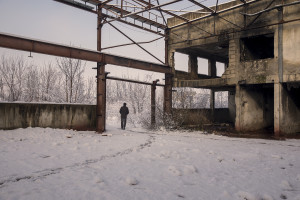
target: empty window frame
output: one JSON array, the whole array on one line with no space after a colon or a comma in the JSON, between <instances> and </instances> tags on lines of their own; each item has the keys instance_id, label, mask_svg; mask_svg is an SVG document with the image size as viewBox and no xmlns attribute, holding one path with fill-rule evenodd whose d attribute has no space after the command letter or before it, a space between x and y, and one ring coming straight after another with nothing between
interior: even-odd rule
<instances>
[{"instance_id":1,"label":"empty window frame","mask_svg":"<svg viewBox=\"0 0 300 200\"><path fill-rule=\"evenodd\" d=\"M189 56L186 54L181 53L177 52L174 53L175 69L181 71L188 72L188 68Z\"/></svg>"},{"instance_id":2,"label":"empty window frame","mask_svg":"<svg viewBox=\"0 0 300 200\"><path fill-rule=\"evenodd\" d=\"M243 38L242 37L240 41L241 61L247 61L265 59L270 58L274 58L274 35L273 33L271 34L261 35Z\"/></svg>"}]
</instances>

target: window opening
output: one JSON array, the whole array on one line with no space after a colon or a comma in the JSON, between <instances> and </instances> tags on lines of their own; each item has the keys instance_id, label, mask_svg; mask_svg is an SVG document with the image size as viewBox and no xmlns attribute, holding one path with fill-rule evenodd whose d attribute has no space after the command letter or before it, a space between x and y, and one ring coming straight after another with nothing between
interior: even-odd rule
<instances>
[{"instance_id":1,"label":"window opening","mask_svg":"<svg viewBox=\"0 0 300 200\"><path fill-rule=\"evenodd\" d=\"M218 91L220 92L215 92L215 108L228 108L228 91Z\"/></svg>"},{"instance_id":2,"label":"window opening","mask_svg":"<svg viewBox=\"0 0 300 200\"><path fill-rule=\"evenodd\" d=\"M241 61L246 61L257 60L261 59L274 58L274 34L268 34L266 35L253 36L251 37L241 38L241 49L240 47L241 55Z\"/></svg>"},{"instance_id":3,"label":"window opening","mask_svg":"<svg viewBox=\"0 0 300 200\"><path fill-rule=\"evenodd\" d=\"M224 63L216 62L217 73L217 77L218 75L219 77L222 76L222 75L225 71L225 64Z\"/></svg>"},{"instance_id":4,"label":"window opening","mask_svg":"<svg viewBox=\"0 0 300 200\"><path fill-rule=\"evenodd\" d=\"M189 56L186 54L181 53L177 52L175 52L174 55L175 69L181 71L188 72L188 68Z\"/></svg>"},{"instance_id":5,"label":"window opening","mask_svg":"<svg viewBox=\"0 0 300 200\"><path fill-rule=\"evenodd\" d=\"M198 74L208 75L208 59L198 57L197 59L198 63Z\"/></svg>"}]
</instances>

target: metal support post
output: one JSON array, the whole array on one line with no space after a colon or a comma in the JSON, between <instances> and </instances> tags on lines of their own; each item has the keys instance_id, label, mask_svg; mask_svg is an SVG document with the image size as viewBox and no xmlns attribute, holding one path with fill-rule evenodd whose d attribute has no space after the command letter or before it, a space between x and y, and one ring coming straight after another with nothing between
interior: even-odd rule
<instances>
[{"instance_id":1,"label":"metal support post","mask_svg":"<svg viewBox=\"0 0 300 200\"><path fill-rule=\"evenodd\" d=\"M101 133L105 131L105 125L106 107L106 81L105 64L101 63L97 63L97 132L100 133Z\"/></svg>"},{"instance_id":2,"label":"metal support post","mask_svg":"<svg viewBox=\"0 0 300 200\"><path fill-rule=\"evenodd\" d=\"M156 104L155 99L156 93L155 95L156 91L156 87L157 83L160 80L156 80L155 82L154 80L151 86L151 126L153 129L156 123L156 118L155 114Z\"/></svg>"},{"instance_id":3,"label":"metal support post","mask_svg":"<svg viewBox=\"0 0 300 200\"><path fill-rule=\"evenodd\" d=\"M105 125L106 105L106 83L105 64L98 61L97 66L97 108L96 106L97 112L96 110L97 116L97 127L96 129L98 133L103 133L105 130ZM100 3L98 6L98 11L97 30L97 50L101 52L101 42L102 34L101 36L102 22L102 8Z\"/></svg>"},{"instance_id":4,"label":"metal support post","mask_svg":"<svg viewBox=\"0 0 300 200\"><path fill-rule=\"evenodd\" d=\"M172 113L172 89L173 79L173 75L171 74L165 74L165 78L164 95L164 113L168 115L171 115Z\"/></svg>"}]
</instances>

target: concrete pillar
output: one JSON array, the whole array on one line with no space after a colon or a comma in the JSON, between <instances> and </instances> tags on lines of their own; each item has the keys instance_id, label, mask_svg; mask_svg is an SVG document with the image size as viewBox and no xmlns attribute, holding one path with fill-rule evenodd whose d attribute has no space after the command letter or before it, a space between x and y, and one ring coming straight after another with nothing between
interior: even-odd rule
<instances>
[{"instance_id":1,"label":"concrete pillar","mask_svg":"<svg viewBox=\"0 0 300 200\"><path fill-rule=\"evenodd\" d=\"M104 132L105 130L105 125L106 107L106 79L105 68L105 64L101 63L97 63L97 132L100 133Z\"/></svg>"},{"instance_id":2,"label":"concrete pillar","mask_svg":"<svg viewBox=\"0 0 300 200\"><path fill-rule=\"evenodd\" d=\"M283 136L288 134L292 134L299 133L300 131L300 109L299 111L300 103L300 94L299 96L300 90L300 86L296 84L297 85L287 84L275 83L274 86L274 133L275 137Z\"/></svg>"},{"instance_id":3,"label":"concrete pillar","mask_svg":"<svg viewBox=\"0 0 300 200\"><path fill-rule=\"evenodd\" d=\"M215 77L216 77L216 61L213 59L208 59L208 76ZM211 119L214 120L214 116L215 102L215 91L212 89L211 88L210 95L210 103L211 115Z\"/></svg>"},{"instance_id":4,"label":"concrete pillar","mask_svg":"<svg viewBox=\"0 0 300 200\"><path fill-rule=\"evenodd\" d=\"M229 66L229 63L224 63L224 73Z\"/></svg>"},{"instance_id":5,"label":"concrete pillar","mask_svg":"<svg viewBox=\"0 0 300 200\"><path fill-rule=\"evenodd\" d=\"M228 91L228 106L230 118L230 122L235 122L236 112L235 96L235 91Z\"/></svg>"},{"instance_id":6,"label":"concrete pillar","mask_svg":"<svg viewBox=\"0 0 300 200\"><path fill-rule=\"evenodd\" d=\"M279 83L275 83L274 86L274 133L275 137L279 137L282 131L281 130L281 123L282 105L282 94L281 96L282 90L282 85Z\"/></svg>"},{"instance_id":7,"label":"concrete pillar","mask_svg":"<svg viewBox=\"0 0 300 200\"><path fill-rule=\"evenodd\" d=\"M198 78L198 63L197 56L193 55L189 55L188 68L188 73L190 73L192 79L194 79Z\"/></svg>"},{"instance_id":8,"label":"concrete pillar","mask_svg":"<svg viewBox=\"0 0 300 200\"><path fill-rule=\"evenodd\" d=\"M211 116L211 120L214 121L215 106L215 93L214 89L211 89L210 92L210 104Z\"/></svg>"},{"instance_id":9,"label":"concrete pillar","mask_svg":"<svg viewBox=\"0 0 300 200\"><path fill-rule=\"evenodd\" d=\"M235 98L235 102L236 108L235 106L236 111L235 122L235 128L237 131L241 131L242 129L241 119L242 107L241 93L241 89L240 85L237 84L236 87Z\"/></svg>"},{"instance_id":10,"label":"concrete pillar","mask_svg":"<svg viewBox=\"0 0 300 200\"><path fill-rule=\"evenodd\" d=\"M216 77L217 72L216 69L216 61L213 59L208 59L208 75L212 77Z\"/></svg>"}]
</instances>

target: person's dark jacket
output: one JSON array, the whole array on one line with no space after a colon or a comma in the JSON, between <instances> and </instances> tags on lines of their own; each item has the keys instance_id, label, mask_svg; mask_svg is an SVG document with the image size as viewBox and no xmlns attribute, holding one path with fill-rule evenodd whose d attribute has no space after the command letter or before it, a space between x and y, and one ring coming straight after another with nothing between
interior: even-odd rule
<instances>
[{"instance_id":1,"label":"person's dark jacket","mask_svg":"<svg viewBox=\"0 0 300 200\"><path fill-rule=\"evenodd\" d=\"M128 107L124 106L123 105L120 109L121 118L126 118L129 113Z\"/></svg>"}]
</instances>

